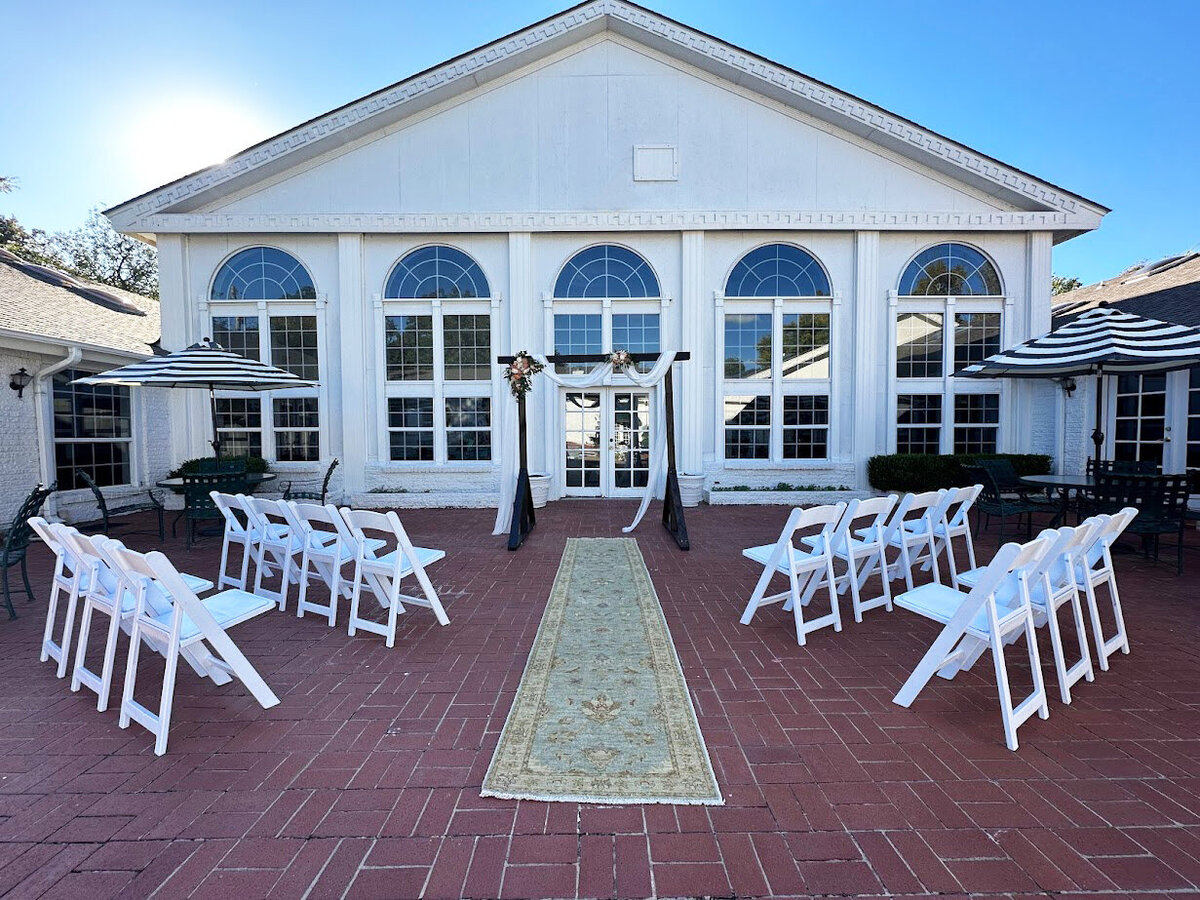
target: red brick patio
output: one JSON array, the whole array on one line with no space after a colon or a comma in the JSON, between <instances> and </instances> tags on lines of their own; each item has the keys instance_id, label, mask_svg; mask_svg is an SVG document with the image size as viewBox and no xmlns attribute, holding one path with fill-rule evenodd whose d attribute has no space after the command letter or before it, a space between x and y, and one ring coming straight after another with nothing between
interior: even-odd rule
<instances>
[{"instance_id":1,"label":"red brick patio","mask_svg":"<svg viewBox=\"0 0 1200 900\"><path fill-rule=\"evenodd\" d=\"M935 634L934 626L902 610L870 612L864 624L817 633L800 649L776 606L744 628L736 623L757 574L738 551L776 537L786 508L704 507L688 513L694 551L682 554L649 519L638 535L678 650L727 806L721 807L603 807L481 799L478 790L517 686L567 536L618 535L632 503L578 500L548 506L524 550L509 554L488 532L487 511L409 511L403 517L417 544L447 548L449 559L430 570L452 621L441 629L424 609L402 617L397 646L290 614L270 614L238 627L233 635L283 701L265 712L236 684L216 687L181 669L169 752L156 759L147 731L117 728L117 712L96 713L92 694L74 694L36 659L44 606L22 604L17 622L0 621L0 893L15 897L567 897L1020 894L1057 893L1179 895L1200 890L1200 605L1194 579L1125 555L1118 562L1133 650L1062 706L1048 665L1052 718L1023 726L1019 753L1005 750L990 665L933 686L907 711L890 699ZM213 573L220 544L211 538L188 554L179 540L164 548L182 569ZM34 553L35 589L46 596L48 555ZM131 547L150 548L151 535L122 533Z\"/></svg>"}]
</instances>

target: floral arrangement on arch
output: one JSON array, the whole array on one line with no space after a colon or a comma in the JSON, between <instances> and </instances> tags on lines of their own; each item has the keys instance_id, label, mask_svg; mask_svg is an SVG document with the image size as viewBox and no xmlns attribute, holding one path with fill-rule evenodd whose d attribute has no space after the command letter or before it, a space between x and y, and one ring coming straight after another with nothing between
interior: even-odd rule
<instances>
[{"instance_id":1,"label":"floral arrangement on arch","mask_svg":"<svg viewBox=\"0 0 1200 900\"><path fill-rule=\"evenodd\" d=\"M543 370L544 366L530 355L527 351L523 350L516 353L512 362L505 367L504 377L509 383L510 390L515 398L519 398L533 389L532 377Z\"/></svg>"},{"instance_id":2,"label":"floral arrangement on arch","mask_svg":"<svg viewBox=\"0 0 1200 900\"><path fill-rule=\"evenodd\" d=\"M610 363L615 371L621 371L634 365L634 361L630 352L625 349L618 349L613 351L610 357Z\"/></svg>"}]
</instances>

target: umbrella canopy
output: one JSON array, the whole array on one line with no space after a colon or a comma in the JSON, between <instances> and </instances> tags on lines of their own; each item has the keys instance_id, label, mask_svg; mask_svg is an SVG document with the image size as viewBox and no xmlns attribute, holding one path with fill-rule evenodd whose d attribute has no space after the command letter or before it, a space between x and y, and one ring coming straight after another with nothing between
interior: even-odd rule
<instances>
[{"instance_id":1,"label":"umbrella canopy","mask_svg":"<svg viewBox=\"0 0 1200 900\"><path fill-rule=\"evenodd\" d=\"M1185 368L1200 363L1200 329L1169 323L1124 312L1111 307L1101 307L1087 312L1060 328L989 357L955 374L964 377L1048 378L1087 375L1159 372Z\"/></svg>"},{"instance_id":2,"label":"umbrella canopy","mask_svg":"<svg viewBox=\"0 0 1200 900\"><path fill-rule=\"evenodd\" d=\"M77 383L87 384L196 389L209 391L213 430L212 446L216 455L220 456L215 392L219 390L262 391L291 388L314 387L318 383L303 379L283 369L227 351L207 338L183 350L134 363L109 371L78 379Z\"/></svg>"},{"instance_id":3,"label":"umbrella canopy","mask_svg":"<svg viewBox=\"0 0 1200 900\"><path fill-rule=\"evenodd\" d=\"M1097 375L1096 424L1092 435L1096 459L1101 459L1103 443L1103 393L1098 376L1172 371L1200 364L1200 329L1179 325L1124 312L1112 307L1102 306L1084 313L1062 327L991 356L954 374L963 377L992 378L1061 378L1086 375Z\"/></svg>"}]
</instances>

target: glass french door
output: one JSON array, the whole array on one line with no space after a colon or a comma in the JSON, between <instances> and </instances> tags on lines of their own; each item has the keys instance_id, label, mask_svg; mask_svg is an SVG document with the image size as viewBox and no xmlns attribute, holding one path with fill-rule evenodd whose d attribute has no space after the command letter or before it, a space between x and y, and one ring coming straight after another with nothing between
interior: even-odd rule
<instances>
[{"instance_id":1,"label":"glass french door","mask_svg":"<svg viewBox=\"0 0 1200 900\"><path fill-rule=\"evenodd\" d=\"M563 391L563 457L565 493L570 496L639 496L650 478L651 407L648 391L620 388L604 388L590 391Z\"/></svg>"}]
</instances>

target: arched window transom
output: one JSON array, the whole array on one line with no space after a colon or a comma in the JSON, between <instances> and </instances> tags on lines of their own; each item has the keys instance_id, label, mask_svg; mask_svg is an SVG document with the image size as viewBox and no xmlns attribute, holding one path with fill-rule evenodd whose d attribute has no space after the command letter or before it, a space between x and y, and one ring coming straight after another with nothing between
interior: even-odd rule
<instances>
[{"instance_id":1,"label":"arched window transom","mask_svg":"<svg viewBox=\"0 0 1200 900\"><path fill-rule=\"evenodd\" d=\"M1003 292L999 276L993 264L979 251L964 244L947 242L930 247L916 256L906 269L900 281L899 294L903 296L1001 296Z\"/></svg>"},{"instance_id":2,"label":"arched window transom","mask_svg":"<svg viewBox=\"0 0 1200 900\"><path fill-rule=\"evenodd\" d=\"M580 251L565 264L555 284L554 295L560 298L656 298L660 296L659 282L649 264L638 254L626 248L615 245L598 245Z\"/></svg>"},{"instance_id":3,"label":"arched window transom","mask_svg":"<svg viewBox=\"0 0 1200 900\"><path fill-rule=\"evenodd\" d=\"M272 247L251 247L234 254L219 270L212 286L211 300L312 300L316 298L314 282L305 267L290 254Z\"/></svg>"},{"instance_id":4,"label":"arched window transom","mask_svg":"<svg viewBox=\"0 0 1200 900\"><path fill-rule=\"evenodd\" d=\"M729 276L725 291L726 297L826 297L832 295L829 278L816 258L803 249L787 244L771 244L751 250L735 265Z\"/></svg>"},{"instance_id":5,"label":"arched window transom","mask_svg":"<svg viewBox=\"0 0 1200 900\"><path fill-rule=\"evenodd\" d=\"M395 299L462 299L490 297L490 287L481 267L463 251L445 245L433 245L414 250L400 260L389 275L385 288L385 297Z\"/></svg>"}]
</instances>

